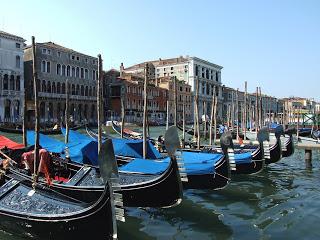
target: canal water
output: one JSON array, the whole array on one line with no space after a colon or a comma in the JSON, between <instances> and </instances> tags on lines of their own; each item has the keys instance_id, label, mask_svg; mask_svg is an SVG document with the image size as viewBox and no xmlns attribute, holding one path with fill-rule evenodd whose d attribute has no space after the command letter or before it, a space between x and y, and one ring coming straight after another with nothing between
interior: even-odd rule
<instances>
[{"instance_id":1,"label":"canal water","mask_svg":"<svg viewBox=\"0 0 320 240\"><path fill-rule=\"evenodd\" d=\"M249 176L245 175L232 177L232 182L225 189L216 191L210 190L190 190L184 191L184 198L181 204L177 207L166 209L144 208L128 208L126 212L126 223L119 223L119 239L137 239L146 240L157 239L161 240L174 239L197 239L201 240L214 239L320 239L320 187L320 171L319 152L313 151L313 168L307 168L304 162L304 152L298 149L293 156L281 159L278 163L267 166L264 171L256 175ZM0 233L0 240L19 240L24 239L7 233L3 229ZM164 127L153 127L150 131L154 138L163 132ZM17 135L7 134L11 138L21 140Z\"/></svg>"}]
</instances>

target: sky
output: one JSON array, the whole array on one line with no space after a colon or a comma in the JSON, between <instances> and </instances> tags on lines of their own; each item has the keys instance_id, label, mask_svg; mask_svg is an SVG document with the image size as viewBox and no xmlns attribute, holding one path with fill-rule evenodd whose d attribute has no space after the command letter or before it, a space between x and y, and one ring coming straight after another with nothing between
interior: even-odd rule
<instances>
[{"instance_id":1,"label":"sky","mask_svg":"<svg viewBox=\"0 0 320 240\"><path fill-rule=\"evenodd\" d=\"M0 0L1 11L0 18L0 30L24 37L27 44L31 44L31 35L35 36L37 42L51 41L91 56L102 55L104 71L113 68L118 69L121 62L126 67L149 60L182 56L195 56L222 66L222 84L244 91L244 82L248 81L248 90L253 93L259 85L263 93L277 97L299 96L320 100L318 87L320 82L320 0L219 0L110 0L35 0L31 1L19 0Z\"/></svg>"}]
</instances>

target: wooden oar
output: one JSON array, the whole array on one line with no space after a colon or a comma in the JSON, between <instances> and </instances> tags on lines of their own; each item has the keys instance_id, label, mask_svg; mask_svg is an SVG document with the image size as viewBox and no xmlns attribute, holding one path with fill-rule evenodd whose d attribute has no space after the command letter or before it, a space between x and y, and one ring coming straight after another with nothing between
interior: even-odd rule
<instances>
[{"instance_id":1,"label":"wooden oar","mask_svg":"<svg viewBox=\"0 0 320 240\"><path fill-rule=\"evenodd\" d=\"M15 161L1 150L0 151L1 156L2 155L7 159L11 161L15 164L19 164Z\"/></svg>"}]
</instances>

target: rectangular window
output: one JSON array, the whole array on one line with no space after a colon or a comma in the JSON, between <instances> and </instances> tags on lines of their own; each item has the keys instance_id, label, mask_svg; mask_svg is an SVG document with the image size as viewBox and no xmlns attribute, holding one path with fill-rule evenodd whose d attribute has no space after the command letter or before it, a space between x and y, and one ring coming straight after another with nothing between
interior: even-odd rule
<instances>
[{"instance_id":1,"label":"rectangular window","mask_svg":"<svg viewBox=\"0 0 320 240\"><path fill-rule=\"evenodd\" d=\"M20 49L21 45L20 43L16 43L16 48Z\"/></svg>"},{"instance_id":2,"label":"rectangular window","mask_svg":"<svg viewBox=\"0 0 320 240\"><path fill-rule=\"evenodd\" d=\"M51 50L49 48L47 51L48 56L49 55L51 54Z\"/></svg>"},{"instance_id":3,"label":"rectangular window","mask_svg":"<svg viewBox=\"0 0 320 240\"><path fill-rule=\"evenodd\" d=\"M47 49L43 48L42 51L43 54L46 54L47 53Z\"/></svg>"},{"instance_id":4,"label":"rectangular window","mask_svg":"<svg viewBox=\"0 0 320 240\"><path fill-rule=\"evenodd\" d=\"M77 57L77 61L81 60L80 59L78 55Z\"/></svg>"},{"instance_id":5,"label":"rectangular window","mask_svg":"<svg viewBox=\"0 0 320 240\"><path fill-rule=\"evenodd\" d=\"M57 52L57 56L60 57L61 57L61 53L59 52Z\"/></svg>"},{"instance_id":6,"label":"rectangular window","mask_svg":"<svg viewBox=\"0 0 320 240\"><path fill-rule=\"evenodd\" d=\"M88 63L88 59L86 57L85 62Z\"/></svg>"},{"instance_id":7,"label":"rectangular window","mask_svg":"<svg viewBox=\"0 0 320 240\"><path fill-rule=\"evenodd\" d=\"M73 54L71 57L72 60L75 60L75 56Z\"/></svg>"}]
</instances>

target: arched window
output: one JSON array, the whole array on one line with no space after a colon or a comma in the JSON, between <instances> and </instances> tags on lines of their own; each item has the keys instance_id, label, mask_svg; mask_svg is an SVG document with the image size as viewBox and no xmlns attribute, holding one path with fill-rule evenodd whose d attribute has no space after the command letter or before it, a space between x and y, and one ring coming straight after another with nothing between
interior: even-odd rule
<instances>
[{"instance_id":1,"label":"arched window","mask_svg":"<svg viewBox=\"0 0 320 240\"><path fill-rule=\"evenodd\" d=\"M93 89L93 96L96 96L96 90L94 86Z\"/></svg>"},{"instance_id":2,"label":"arched window","mask_svg":"<svg viewBox=\"0 0 320 240\"><path fill-rule=\"evenodd\" d=\"M74 94L75 96L75 86L76 85L72 84L72 90L71 88L72 92L71 90L73 96Z\"/></svg>"},{"instance_id":3,"label":"arched window","mask_svg":"<svg viewBox=\"0 0 320 240\"><path fill-rule=\"evenodd\" d=\"M16 81L16 91L20 91L20 76L17 76Z\"/></svg>"},{"instance_id":4,"label":"arched window","mask_svg":"<svg viewBox=\"0 0 320 240\"><path fill-rule=\"evenodd\" d=\"M78 84L76 87L76 95L80 95L80 88Z\"/></svg>"},{"instance_id":5,"label":"arched window","mask_svg":"<svg viewBox=\"0 0 320 240\"><path fill-rule=\"evenodd\" d=\"M81 85L81 89L80 92L81 90L80 95L83 96L84 96L84 87L85 86Z\"/></svg>"},{"instance_id":6,"label":"arched window","mask_svg":"<svg viewBox=\"0 0 320 240\"><path fill-rule=\"evenodd\" d=\"M43 118L44 120L45 116L45 104L46 103L42 102L40 104L40 118Z\"/></svg>"},{"instance_id":7,"label":"arched window","mask_svg":"<svg viewBox=\"0 0 320 240\"><path fill-rule=\"evenodd\" d=\"M76 77L79 78L80 74L80 70L78 66L76 69Z\"/></svg>"},{"instance_id":8,"label":"arched window","mask_svg":"<svg viewBox=\"0 0 320 240\"><path fill-rule=\"evenodd\" d=\"M72 71L71 76L74 77L75 77L75 67L72 67Z\"/></svg>"},{"instance_id":9,"label":"arched window","mask_svg":"<svg viewBox=\"0 0 320 240\"><path fill-rule=\"evenodd\" d=\"M15 80L14 79L14 75L11 75L10 77L10 81L9 88L10 90L14 90Z\"/></svg>"},{"instance_id":10,"label":"arched window","mask_svg":"<svg viewBox=\"0 0 320 240\"><path fill-rule=\"evenodd\" d=\"M56 74L59 75L61 75L61 65L59 64L57 64Z\"/></svg>"},{"instance_id":11,"label":"arched window","mask_svg":"<svg viewBox=\"0 0 320 240\"><path fill-rule=\"evenodd\" d=\"M62 89L61 93L64 94L65 94L65 89L66 91L65 84L66 83L62 83Z\"/></svg>"},{"instance_id":12,"label":"arched window","mask_svg":"<svg viewBox=\"0 0 320 240\"><path fill-rule=\"evenodd\" d=\"M85 89L85 96L88 96L88 86L86 86Z\"/></svg>"},{"instance_id":13,"label":"arched window","mask_svg":"<svg viewBox=\"0 0 320 240\"><path fill-rule=\"evenodd\" d=\"M90 87L89 90L89 96L92 96L92 87Z\"/></svg>"},{"instance_id":14,"label":"arched window","mask_svg":"<svg viewBox=\"0 0 320 240\"><path fill-rule=\"evenodd\" d=\"M44 79L42 82L42 88L41 86L42 92L46 92L46 83Z\"/></svg>"},{"instance_id":15,"label":"arched window","mask_svg":"<svg viewBox=\"0 0 320 240\"><path fill-rule=\"evenodd\" d=\"M20 62L20 56L17 55L16 58L16 68L20 68L21 67L20 64L21 60Z\"/></svg>"},{"instance_id":16,"label":"arched window","mask_svg":"<svg viewBox=\"0 0 320 240\"><path fill-rule=\"evenodd\" d=\"M67 69L67 76L70 76L70 66L68 64Z\"/></svg>"},{"instance_id":17,"label":"arched window","mask_svg":"<svg viewBox=\"0 0 320 240\"><path fill-rule=\"evenodd\" d=\"M8 79L8 75L6 74L4 75L3 84L3 88L4 90L8 90L8 86L9 84L8 81L9 83Z\"/></svg>"},{"instance_id":18,"label":"arched window","mask_svg":"<svg viewBox=\"0 0 320 240\"><path fill-rule=\"evenodd\" d=\"M47 92L50 93L51 93L51 85L50 81L48 81L47 86Z\"/></svg>"},{"instance_id":19,"label":"arched window","mask_svg":"<svg viewBox=\"0 0 320 240\"><path fill-rule=\"evenodd\" d=\"M85 69L85 79L89 79L89 74L88 69Z\"/></svg>"},{"instance_id":20,"label":"arched window","mask_svg":"<svg viewBox=\"0 0 320 240\"><path fill-rule=\"evenodd\" d=\"M61 85L59 81L57 84L57 94L60 94L61 92Z\"/></svg>"},{"instance_id":21,"label":"arched window","mask_svg":"<svg viewBox=\"0 0 320 240\"><path fill-rule=\"evenodd\" d=\"M93 119L95 115L95 105L92 105L91 108L91 118Z\"/></svg>"},{"instance_id":22,"label":"arched window","mask_svg":"<svg viewBox=\"0 0 320 240\"><path fill-rule=\"evenodd\" d=\"M46 72L46 62L43 60L41 63L41 72Z\"/></svg>"},{"instance_id":23,"label":"arched window","mask_svg":"<svg viewBox=\"0 0 320 240\"><path fill-rule=\"evenodd\" d=\"M11 101L8 99L6 99L5 102L5 111L4 118L8 121L10 120L11 116Z\"/></svg>"},{"instance_id":24,"label":"arched window","mask_svg":"<svg viewBox=\"0 0 320 240\"><path fill-rule=\"evenodd\" d=\"M64 65L62 65L62 76L66 76L66 66Z\"/></svg>"},{"instance_id":25,"label":"arched window","mask_svg":"<svg viewBox=\"0 0 320 240\"><path fill-rule=\"evenodd\" d=\"M56 86L54 81L52 84L52 93L56 93Z\"/></svg>"}]
</instances>

